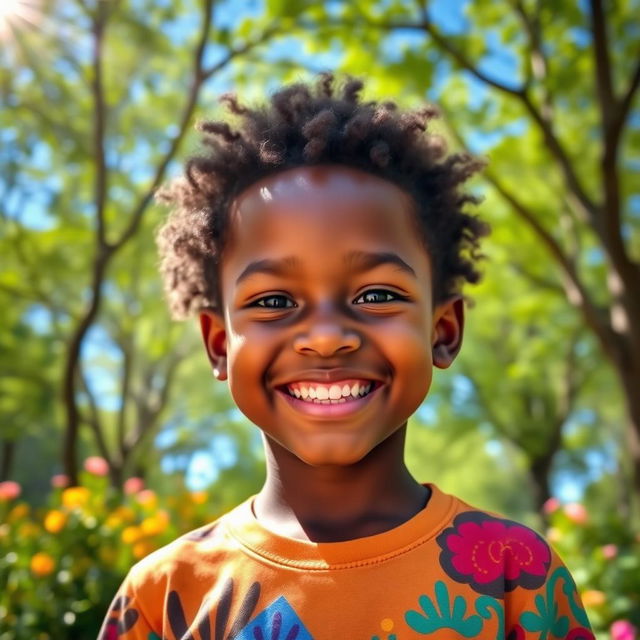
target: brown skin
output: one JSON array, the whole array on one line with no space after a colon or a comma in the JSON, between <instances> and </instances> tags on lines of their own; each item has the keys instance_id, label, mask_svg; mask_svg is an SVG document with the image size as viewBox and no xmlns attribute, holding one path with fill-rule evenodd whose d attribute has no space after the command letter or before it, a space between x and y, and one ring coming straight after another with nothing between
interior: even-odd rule
<instances>
[{"instance_id":1,"label":"brown skin","mask_svg":"<svg viewBox=\"0 0 640 640\"><path fill-rule=\"evenodd\" d=\"M463 303L459 296L434 305L432 298L432 275L429 257L417 231L411 198L395 184L355 169L339 166L300 167L269 177L247 188L232 206L229 238L223 253L220 273L223 304L220 313L209 311L201 313L202 333L215 376L228 382L237 407L263 431L267 462L267 481L253 503L256 516L265 526L282 535L316 541L338 541L373 535L400 525L425 507L429 491L412 477L405 466L403 452L407 420L423 401L430 387L433 367L448 368L460 348L463 326ZM338 415L321 407L322 415L310 414L309 405L290 398L286 385L301 381L340 381L345 379L371 381L373 392ZM397 260L371 264L356 258L353 251L397 257L411 269L403 268ZM277 271L255 261L280 260ZM248 266L253 264L252 273L238 280Z\"/></svg>"}]
</instances>

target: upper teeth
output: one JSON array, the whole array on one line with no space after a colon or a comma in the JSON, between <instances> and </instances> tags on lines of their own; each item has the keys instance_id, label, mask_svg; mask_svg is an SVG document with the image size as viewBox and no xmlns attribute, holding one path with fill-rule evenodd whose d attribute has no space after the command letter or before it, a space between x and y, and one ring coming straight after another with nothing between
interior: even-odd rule
<instances>
[{"instance_id":1,"label":"upper teeth","mask_svg":"<svg viewBox=\"0 0 640 640\"><path fill-rule=\"evenodd\" d=\"M307 401L342 401L347 398L355 398L360 397L368 393L372 386L372 382L359 382L351 383L343 382L345 383L326 385L319 383L296 383L288 386L287 388L290 394Z\"/></svg>"}]
</instances>

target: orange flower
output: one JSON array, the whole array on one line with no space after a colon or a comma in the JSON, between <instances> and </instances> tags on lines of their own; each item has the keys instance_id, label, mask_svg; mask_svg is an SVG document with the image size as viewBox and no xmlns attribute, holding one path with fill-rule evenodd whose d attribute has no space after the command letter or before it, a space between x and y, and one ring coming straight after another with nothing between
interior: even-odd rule
<instances>
[{"instance_id":1,"label":"orange flower","mask_svg":"<svg viewBox=\"0 0 640 640\"><path fill-rule=\"evenodd\" d=\"M152 552L156 548L151 542L147 540L143 540L136 543L133 547L133 554L135 558L140 559Z\"/></svg>"},{"instance_id":2,"label":"orange flower","mask_svg":"<svg viewBox=\"0 0 640 640\"><path fill-rule=\"evenodd\" d=\"M40 577L46 576L52 573L55 568L55 561L53 557L44 552L38 552L31 558L30 566L32 573Z\"/></svg>"},{"instance_id":3,"label":"orange flower","mask_svg":"<svg viewBox=\"0 0 640 640\"><path fill-rule=\"evenodd\" d=\"M144 535L144 534L140 527L134 526L127 526L122 532L121 537L122 541L126 544L132 544L140 540Z\"/></svg>"},{"instance_id":4,"label":"orange flower","mask_svg":"<svg viewBox=\"0 0 640 640\"><path fill-rule=\"evenodd\" d=\"M55 510L50 510L47 514L44 520L44 526L47 531L54 534L59 533L63 529L66 524L67 520L67 515L61 511Z\"/></svg>"},{"instance_id":5,"label":"orange flower","mask_svg":"<svg viewBox=\"0 0 640 640\"><path fill-rule=\"evenodd\" d=\"M143 520L140 526L145 535L150 536L158 535L159 534L166 530L169 522L169 517L166 511L161 510L154 515Z\"/></svg>"},{"instance_id":6,"label":"orange flower","mask_svg":"<svg viewBox=\"0 0 640 640\"><path fill-rule=\"evenodd\" d=\"M8 515L7 521L11 523L18 521L22 519L29 514L29 507L26 503L21 503L12 508Z\"/></svg>"},{"instance_id":7,"label":"orange flower","mask_svg":"<svg viewBox=\"0 0 640 640\"><path fill-rule=\"evenodd\" d=\"M62 492L62 502L65 507L69 509L77 508L86 505L90 496L90 491L85 487L76 486L74 487L69 487Z\"/></svg>"},{"instance_id":8,"label":"orange flower","mask_svg":"<svg viewBox=\"0 0 640 640\"><path fill-rule=\"evenodd\" d=\"M582 593L582 600L584 605L588 607L597 607L603 605L606 601L606 596L604 592L597 590L587 590Z\"/></svg>"},{"instance_id":9,"label":"orange flower","mask_svg":"<svg viewBox=\"0 0 640 640\"><path fill-rule=\"evenodd\" d=\"M196 504L204 504L206 501L208 496L207 492L203 491L197 491L199 492L194 492L190 493L192 501Z\"/></svg>"},{"instance_id":10,"label":"orange flower","mask_svg":"<svg viewBox=\"0 0 640 640\"><path fill-rule=\"evenodd\" d=\"M25 538L32 538L37 536L40 534L40 530L38 526L31 522L25 522L20 525L18 532L20 537Z\"/></svg>"},{"instance_id":11,"label":"orange flower","mask_svg":"<svg viewBox=\"0 0 640 640\"><path fill-rule=\"evenodd\" d=\"M580 503L570 503L564 506L564 512L568 519L574 523L579 525L586 524L588 520L588 513L585 507Z\"/></svg>"},{"instance_id":12,"label":"orange flower","mask_svg":"<svg viewBox=\"0 0 640 640\"><path fill-rule=\"evenodd\" d=\"M154 508L157 504L157 495L153 490L149 489L145 489L136 494L136 498L139 503L140 504L148 508Z\"/></svg>"}]
</instances>

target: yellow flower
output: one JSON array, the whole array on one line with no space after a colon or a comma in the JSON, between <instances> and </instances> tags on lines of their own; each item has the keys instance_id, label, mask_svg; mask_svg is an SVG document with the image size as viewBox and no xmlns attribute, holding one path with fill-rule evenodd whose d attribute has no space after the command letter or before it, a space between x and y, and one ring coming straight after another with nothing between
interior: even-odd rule
<instances>
[{"instance_id":1,"label":"yellow flower","mask_svg":"<svg viewBox=\"0 0 640 640\"><path fill-rule=\"evenodd\" d=\"M126 522L130 522L135 519L135 515L134 511L130 507L124 506L119 506L114 512L113 514L121 519Z\"/></svg>"},{"instance_id":2,"label":"yellow flower","mask_svg":"<svg viewBox=\"0 0 640 640\"><path fill-rule=\"evenodd\" d=\"M133 554L135 558L140 559L152 552L155 548L151 542L147 540L143 540L136 543L133 547Z\"/></svg>"},{"instance_id":3,"label":"yellow flower","mask_svg":"<svg viewBox=\"0 0 640 640\"><path fill-rule=\"evenodd\" d=\"M7 520L8 522L13 523L23 518L29 514L29 506L25 503L21 503L12 508L8 515Z\"/></svg>"},{"instance_id":4,"label":"yellow flower","mask_svg":"<svg viewBox=\"0 0 640 640\"><path fill-rule=\"evenodd\" d=\"M85 487L69 487L62 492L62 502L65 507L69 509L77 508L86 505L90 496L90 491Z\"/></svg>"},{"instance_id":5,"label":"yellow flower","mask_svg":"<svg viewBox=\"0 0 640 640\"><path fill-rule=\"evenodd\" d=\"M603 605L606 601L606 596L604 592L597 590L587 590L582 593L582 600L584 605L588 607L597 607Z\"/></svg>"},{"instance_id":6,"label":"yellow flower","mask_svg":"<svg viewBox=\"0 0 640 640\"><path fill-rule=\"evenodd\" d=\"M203 491L197 491L199 492L194 492L190 493L192 501L196 504L204 504L206 501L208 496L207 492Z\"/></svg>"},{"instance_id":7,"label":"yellow flower","mask_svg":"<svg viewBox=\"0 0 640 640\"><path fill-rule=\"evenodd\" d=\"M44 526L47 531L54 534L59 533L63 529L66 524L67 520L67 515L61 511L55 510L50 510L47 514L44 520Z\"/></svg>"},{"instance_id":8,"label":"yellow flower","mask_svg":"<svg viewBox=\"0 0 640 640\"><path fill-rule=\"evenodd\" d=\"M166 530L169 520L168 514L164 511L158 511L155 515L144 519L140 525L143 532L146 536L154 536Z\"/></svg>"},{"instance_id":9,"label":"yellow flower","mask_svg":"<svg viewBox=\"0 0 640 640\"><path fill-rule=\"evenodd\" d=\"M46 553L42 552L37 552L32 558L30 564L31 571L36 575L42 577L51 574L55 568L55 561L53 557Z\"/></svg>"},{"instance_id":10,"label":"yellow flower","mask_svg":"<svg viewBox=\"0 0 640 640\"><path fill-rule=\"evenodd\" d=\"M104 565L111 565L116 562L117 556L117 551L112 547L106 547L102 546L104 547L100 547L99 552L100 559Z\"/></svg>"},{"instance_id":11,"label":"yellow flower","mask_svg":"<svg viewBox=\"0 0 640 640\"><path fill-rule=\"evenodd\" d=\"M144 535L143 531L139 527L135 526L127 526L122 532L121 537L122 541L126 544L132 544L140 540Z\"/></svg>"},{"instance_id":12,"label":"yellow flower","mask_svg":"<svg viewBox=\"0 0 640 640\"><path fill-rule=\"evenodd\" d=\"M24 522L19 528L18 532L20 537L25 538L29 538L36 537L40 532L39 527L35 524L31 522Z\"/></svg>"},{"instance_id":13,"label":"yellow flower","mask_svg":"<svg viewBox=\"0 0 640 640\"><path fill-rule=\"evenodd\" d=\"M155 508L157 504L157 494L153 490L149 489L145 489L136 494L136 498L139 504L149 509Z\"/></svg>"}]
</instances>

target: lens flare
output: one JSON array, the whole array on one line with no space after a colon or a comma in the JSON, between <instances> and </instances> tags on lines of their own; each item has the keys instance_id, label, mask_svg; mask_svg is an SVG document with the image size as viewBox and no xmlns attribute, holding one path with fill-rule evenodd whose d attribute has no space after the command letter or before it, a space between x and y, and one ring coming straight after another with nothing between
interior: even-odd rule
<instances>
[{"instance_id":1,"label":"lens flare","mask_svg":"<svg viewBox=\"0 0 640 640\"><path fill-rule=\"evenodd\" d=\"M38 0L0 0L0 39L9 37L13 30L19 29L24 26L36 26L41 16Z\"/></svg>"}]
</instances>

